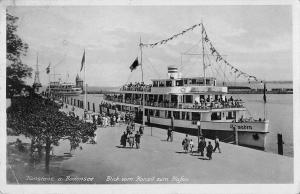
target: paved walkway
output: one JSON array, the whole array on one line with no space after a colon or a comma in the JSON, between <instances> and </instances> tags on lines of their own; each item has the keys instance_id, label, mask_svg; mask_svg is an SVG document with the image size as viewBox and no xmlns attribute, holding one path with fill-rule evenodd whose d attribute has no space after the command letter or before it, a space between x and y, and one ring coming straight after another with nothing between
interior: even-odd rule
<instances>
[{"instance_id":1,"label":"paved walkway","mask_svg":"<svg viewBox=\"0 0 300 194\"><path fill-rule=\"evenodd\" d=\"M63 163L62 167L66 169L76 171L71 175L80 177L85 176L90 177L94 177L95 183L161 183L174 183L178 182L183 183L293 183L293 159L286 157L251 149L233 145L221 143L222 153L213 153L213 160L207 160L197 154L183 153L181 142L183 138L183 134L174 133L174 142L166 142L166 132L153 127L152 132L153 136L150 135L151 128L146 128L145 133L141 141L141 149L119 148L120 135L126 126L121 127L107 128L97 129L97 144L83 144L83 150L75 150L75 156ZM194 136L192 141L196 142L197 140Z\"/></svg>"},{"instance_id":2,"label":"paved walkway","mask_svg":"<svg viewBox=\"0 0 300 194\"><path fill-rule=\"evenodd\" d=\"M220 142L222 153L213 153L213 160L208 160L198 154L184 153L182 148L181 143L185 135L180 133L174 133L174 142L166 142L167 135L166 130L156 128L146 127L144 134L141 139L141 149L123 148L119 147L121 135L125 129L125 125L116 127L98 128L97 133L97 144L83 144L83 149L74 151L75 156L63 162L62 167L75 172L70 176L87 177L94 177L94 183L106 183L110 184L117 183L132 183L136 184L141 183L196 183L200 184L205 183L246 183L293 183L293 158L287 157L234 145ZM68 146L65 141L56 152L68 152ZM197 144L197 137L192 137L195 146ZM75 109L75 112L81 113L82 111ZM136 124L136 129L140 126Z\"/></svg>"}]
</instances>

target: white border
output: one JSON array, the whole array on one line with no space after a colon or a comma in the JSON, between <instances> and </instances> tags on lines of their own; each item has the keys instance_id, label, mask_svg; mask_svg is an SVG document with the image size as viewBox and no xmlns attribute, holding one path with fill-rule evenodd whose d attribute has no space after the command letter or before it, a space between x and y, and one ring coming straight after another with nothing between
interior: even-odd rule
<instances>
[{"instance_id":1,"label":"white border","mask_svg":"<svg viewBox=\"0 0 300 194\"><path fill-rule=\"evenodd\" d=\"M300 58L300 51L299 47L300 39L300 27L299 22L300 0L263 0L265 1L233 0L224 1L216 0L212 1L188 0L183 1L175 0L151 0L116 0L112 1L106 0L101 1L93 0L82 1L78 0L22 0L5 0L0 3L0 93L1 97L0 106L0 126L0 154L0 193L46 193L50 194L57 193L136 193L197 193L285 193L300 193L300 169L298 164L300 160L299 155L300 133L299 128L300 108L299 104L300 96L299 94L300 90ZM87 5L89 6L114 5L134 6L147 5L174 5L178 6L185 5L246 5L289 5L293 6L293 82L294 92L293 99L294 115L293 122L294 132L294 184L225 184L209 184L161 185L96 185L6 185L6 106L5 102L6 60L6 51L5 44L6 40L5 33L6 26L5 13L6 6L79 6Z\"/></svg>"}]
</instances>

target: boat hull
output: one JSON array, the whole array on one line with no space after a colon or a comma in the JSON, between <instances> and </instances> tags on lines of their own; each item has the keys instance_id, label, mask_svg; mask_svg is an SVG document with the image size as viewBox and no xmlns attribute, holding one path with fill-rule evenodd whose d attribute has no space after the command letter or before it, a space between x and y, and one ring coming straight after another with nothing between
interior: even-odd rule
<instances>
[{"instance_id":1,"label":"boat hull","mask_svg":"<svg viewBox=\"0 0 300 194\"><path fill-rule=\"evenodd\" d=\"M221 141L226 142L235 142L235 137L234 126L237 130L238 136L237 140L239 145L256 148L259 149L264 150L266 137L268 126L268 121L262 122L249 122L237 123L225 122L201 121L201 130L204 136L210 139L214 139L217 135ZM174 120L174 130L180 132L188 134L198 136L198 128L195 122L190 121L178 120ZM159 127L163 128L167 128L171 126L171 119L166 119L156 118L150 117L150 121L146 124L153 124ZM144 119L147 120L147 118Z\"/></svg>"},{"instance_id":2,"label":"boat hull","mask_svg":"<svg viewBox=\"0 0 300 194\"><path fill-rule=\"evenodd\" d=\"M235 143L235 133L234 129L236 129L238 136L237 140L239 145L253 148L263 150L265 149L265 145L266 135L268 133L268 129L269 121L251 122L244 122L240 123L234 122L205 121L204 121L201 121L201 131L205 138L214 139L217 135L221 142L226 142ZM189 134L194 136L198 136L198 128L195 121L187 120L174 120L174 131ZM146 121L146 125L166 129L171 126L171 119L153 117L147 118L145 115L144 120ZM113 113L116 111L112 109L102 108L103 112L109 111L109 113ZM136 121L141 123L141 119Z\"/></svg>"},{"instance_id":3,"label":"boat hull","mask_svg":"<svg viewBox=\"0 0 300 194\"><path fill-rule=\"evenodd\" d=\"M52 94L62 96L77 96L83 93L81 92L83 91L73 91L69 92L55 91L51 91Z\"/></svg>"}]
</instances>

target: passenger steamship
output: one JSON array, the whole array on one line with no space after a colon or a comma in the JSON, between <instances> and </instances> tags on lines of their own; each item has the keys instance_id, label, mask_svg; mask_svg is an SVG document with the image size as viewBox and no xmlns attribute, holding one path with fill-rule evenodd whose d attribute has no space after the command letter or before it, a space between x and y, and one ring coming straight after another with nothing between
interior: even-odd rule
<instances>
[{"instance_id":1,"label":"passenger steamship","mask_svg":"<svg viewBox=\"0 0 300 194\"><path fill-rule=\"evenodd\" d=\"M246 108L242 100L234 98L228 94L228 89L225 85L219 86L215 77L211 77L205 76L204 51L203 45L203 61L204 77L182 77L176 66L168 66L168 77L165 79L153 79L151 85L146 85L142 82L133 84L132 83L125 85L118 91L113 91L104 95L104 106L101 106L101 111L108 112L134 112L138 121L145 124L165 128L173 126L175 131L196 135L200 134L208 138L214 139L217 135L221 141L228 142L236 142L240 145L262 149L264 149L266 137L268 130L269 121L265 119L256 119L249 117L247 119ZM204 27L200 24L202 27L202 45L208 40ZM211 44L210 49L213 54L217 53ZM219 61L221 56L218 53L216 61ZM152 47L159 43L149 45ZM173 39L176 35L168 39L169 40ZM237 70L233 66L229 66L233 69ZM162 45L166 40L160 42Z\"/></svg>"},{"instance_id":2,"label":"passenger steamship","mask_svg":"<svg viewBox=\"0 0 300 194\"><path fill-rule=\"evenodd\" d=\"M46 90L46 93L49 93L60 96L77 96L83 93L83 82L79 77L77 74L76 79L76 84L69 82L62 82L61 80L55 81L51 81Z\"/></svg>"},{"instance_id":3,"label":"passenger steamship","mask_svg":"<svg viewBox=\"0 0 300 194\"><path fill-rule=\"evenodd\" d=\"M268 121L260 119L255 120L251 118L246 118L246 109L243 104L243 101L227 96L227 87L216 86L217 80L212 77L205 77L181 78L178 74L176 67L168 67L168 79L153 79L151 85L145 85L142 83L124 85L119 91L105 94L104 98L105 102L111 104L110 112L116 111L124 112L128 111L135 112L137 117L141 119L142 99L144 92L145 104L145 113L144 118L148 124L164 128L170 127L172 123L176 131L197 135L199 126L204 136L210 138L217 136L223 141L230 142L235 140L234 134L234 130L237 130L239 145L243 145L260 149L264 149L265 145L265 139L268 132ZM102 111L107 111L107 108L102 107Z\"/></svg>"}]
</instances>

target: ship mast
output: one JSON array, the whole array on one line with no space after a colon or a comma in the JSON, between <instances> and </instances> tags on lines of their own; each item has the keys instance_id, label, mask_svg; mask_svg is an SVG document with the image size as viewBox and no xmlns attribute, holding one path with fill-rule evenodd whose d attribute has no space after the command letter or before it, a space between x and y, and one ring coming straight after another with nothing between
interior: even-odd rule
<instances>
[{"instance_id":1,"label":"ship mast","mask_svg":"<svg viewBox=\"0 0 300 194\"><path fill-rule=\"evenodd\" d=\"M203 69L204 82L204 86L206 86L206 78L205 69L204 54L205 56L204 49L204 40L203 36L204 30L203 21L201 21L202 25L201 39L202 41L201 40L202 44L202 55Z\"/></svg>"},{"instance_id":2,"label":"ship mast","mask_svg":"<svg viewBox=\"0 0 300 194\"><path fill-rule=\"evenodd\" d=\"M142 125L144 128L145 124L144 116L145 114L145 107L144 109L145 103L145 93L144 89L145 90L144 86L143 87L142 100ZM141 55L141 60L140 58L141 62L140 60L142 75L142 81L143 85L144 85L143 72L142 57L143 52L142 51L142 47L141 36L140 38L140 44L139 44Z\"/></svg>"},{"instance_id":3,"label":"ship mast","mask_svg":"<svg viewBox=\"0 0 300 194\"><path fill-rule=\"evenodd\" d=\"M84 110L87 110L87 90L86 75L86 64L85 64L84 65L84 88L85 86L84 92L85 90L84 97ZM84 50L84 63L85 63L85 49Z\"/></svg>"}]
</instances>

